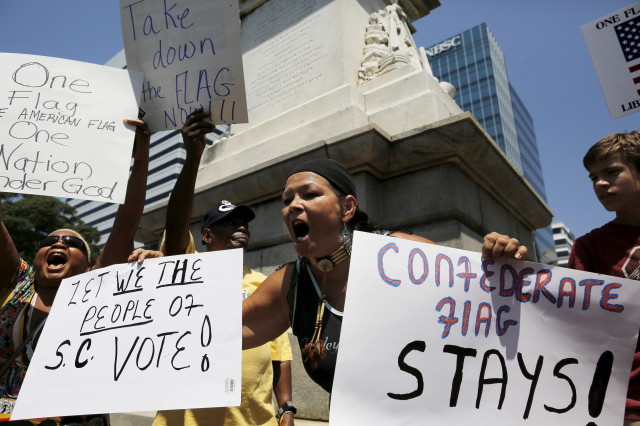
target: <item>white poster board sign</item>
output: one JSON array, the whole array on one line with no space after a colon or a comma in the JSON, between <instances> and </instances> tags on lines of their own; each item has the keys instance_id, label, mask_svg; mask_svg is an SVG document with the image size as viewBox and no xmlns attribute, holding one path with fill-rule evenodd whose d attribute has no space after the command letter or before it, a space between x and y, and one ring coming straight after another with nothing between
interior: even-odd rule
<instances>
[{"instance_id":1,"label":"white poster board sign","mask_svg":"<svg viewBox=\"0 0 640 426\"><path fill-rule=\"evenodd\" d=\"M237 249L146 260L143 265L116 265L66 279L62 282L19 395L11 420L57 416L240 405L241 367L242 250Z\"/></svg>"},{"instance_id":2,"label":"white poster board sign","mask_svg":"<svg viewBox=\"0 0 640 426\"><path fill-rule=\"evenodd\" d=\"M581 27L612 118L616 118L640 111L640 39L638 35L640 31L640 2L636 2L628 6Z\"/></svg>"},{"instance_id":3,"label":"white poster board sign","mask_svg":"<svg viewBox=\"0 0 640 426\"><path fill-rule=\"evenodd\" d=\"M238 0L174 0L170 2L159 0L120 0L122 28L127 64L130 69L143 71L145 76L143 85L141 108L152 131L168 130L182 127L189 113L200 107L211 112L213 122L217 124L243 123L248 121L240 39L240 22Z\"/></svg>"},{"instance_id":4,"label":"white poster board sign","mask_svg":"<svg viewBox=\"0 0 640 426\"><path fill-rule=\"evenodd\" d=\"M330 415L330 425L485 425L490 426L539 425L622 425L626 392L640 321L640 287L637 281L587 273L528 262L483 262L479 253L356 232L354 242L336 374L333 387Z\"/></svg>"},{"instance_id":5,"label":"white poster board sign","mask_svg":"<svg viewBox=\"0 0 640 426\"><path fill-rule=\"evenodd\" d=\"M124 202L135 132L134 128L123 124L124 119L138 117L138 99L143 76L136 72L57 58L9 53L0 53L0 177L0 191L54 196L117 203Z\"/></svg>"}]
</instances>

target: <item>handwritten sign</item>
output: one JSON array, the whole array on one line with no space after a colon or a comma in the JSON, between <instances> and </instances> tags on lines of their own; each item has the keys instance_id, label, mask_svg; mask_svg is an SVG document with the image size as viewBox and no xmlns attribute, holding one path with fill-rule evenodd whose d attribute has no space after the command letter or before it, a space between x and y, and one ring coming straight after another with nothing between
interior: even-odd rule
<instances>
[{"instance_id":1,"label":"handwritten sign","mask_svg":"<svg viewBox=\"0 0 640 426\"><path fill-rule=\"evenodd\" d=\"M70 415L239 405L241 380L241 311L242 251L238 249L146 260L143 266L117 265L66 279L62 282L28 371L11 419L20 419Z\"/></svg>"},{"instance_id":2,"label":"handwritten sign","mask_svg":"<svg viewBox=\"0 0 640 426\"><path fill-rule=\"evenodd\" d=\"M636 281L525 262L496 263L482 258L477 253L358 232L355 237L336 374L332 394L330 425L503 425L622 425L626 391L640 322L640 287Z\"/></svg>"},{"instance_id":3,"label":"handwritten sign","mask_svg":"<svg viewBox=\"0 0 640 426\"><path fill-rule=\"evenodd\" d=\"M640 111L640 40L637 35L640 30L640 2L636 2L628 6L581 27L612 118L616 118Z\"/></svg>"},{"instance_id":4,"label":"handwritten sign","mask_svg":"<svg viewBox=\"0 0 640 426\"><path fill-rule=\"evenodd\" d=\"M145 79L143 84L141 108L147 113L145 117L153 131L182 128L189 113L200 107L211 112L215 124L248 122L240 40L240 24L238 0L213 1L187 0L160 1L156 0L120 0L122 29L128 68L144 71Z\"/></svg>"},{"instance_id":5,"label":"handwritten sign","mask_svg":"<svg viewBox=\"0 0 640 426\"><path fill-rule=\"evenodd\" d=\"M138 92L143 78L139 73L92 64L56 58L20 54L0 53L0 147L0 191L45 195L119 203L124 202L135 129L124 126L123 119L138 117Z\"/></svg>"}]
</instances>

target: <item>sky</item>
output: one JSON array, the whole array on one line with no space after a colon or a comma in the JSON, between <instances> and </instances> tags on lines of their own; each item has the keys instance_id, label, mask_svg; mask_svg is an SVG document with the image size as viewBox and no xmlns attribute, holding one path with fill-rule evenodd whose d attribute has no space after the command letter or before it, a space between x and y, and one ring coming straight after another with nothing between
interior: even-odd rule
<instances>
[{"instance_id":1,"label":"sky","mask_svg":"<svg viewBox=\"0 0 640 426\"><path fill-rule=\"evenodd\" d=\"M612 219L614 215L605 211L596 199L582 164L582 157L591 145L610 133L640 129L640 112L613 121L610 116L581 31L580 26L634 3L630 0L440 0L442 5L414 23L416 45L428 47L483 22L487 24L504 53L509 78L534 120L549 205L557 220L564 221L577 237ZM103 64L123 48L118 0L0 0L0 16L4 18L0 30L0 52L36 54Z\"/></svg>"}]
</instances>

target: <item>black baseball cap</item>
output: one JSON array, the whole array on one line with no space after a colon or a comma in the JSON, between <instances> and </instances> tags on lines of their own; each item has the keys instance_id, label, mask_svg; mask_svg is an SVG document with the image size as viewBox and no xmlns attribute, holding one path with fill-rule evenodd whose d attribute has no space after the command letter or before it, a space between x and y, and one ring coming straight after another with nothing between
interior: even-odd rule
<instances>
[{"instance_id":1,"label":"black baseball cap","mask_svg":"<svg viewBox=\"0 0 640 426\"><path fill-rule=\"evenodd\" d=\"M250 223L255 217L254 212L247 205L237 205L237 206L226 200L222 200L213 207L208 210L204 215L202 219L201 229L208 228L212 225L232 215L243 219Z\"/></svg>"}]
</instances>

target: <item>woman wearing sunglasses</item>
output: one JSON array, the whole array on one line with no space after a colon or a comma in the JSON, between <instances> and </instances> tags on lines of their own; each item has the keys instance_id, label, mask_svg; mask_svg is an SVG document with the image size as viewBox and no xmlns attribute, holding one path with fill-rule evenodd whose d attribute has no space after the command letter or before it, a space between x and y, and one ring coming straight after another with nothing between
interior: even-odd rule
<instances>
[{"instance_id":1,"label":"woman wearing sunglasses","mask_svg":"<svg viewBox=\"0 0 640 426\"><path fill-rule=\"evenodd\" d=\"M6 420L18 395L41 330L50 310L62 280L91 270L90 248L85 239L77 232L69 229L59 229L40 240L32 265L20 258L10 235L2 220L2 210L0 204L0 288L5 287L8 295L0 299L4 302L0 310L0 420ZM125 120L125 124L136 126L132 171L128 183L125 203L119 206L110 235L96 263L96 268L124 262L133 249L134 236L144 207L148 167L150 132L143 120ZM108 415L93 415L58 419L47 419L46 424L89 424L99 426L109 423Z\"/></svg>"}]
</instances>

